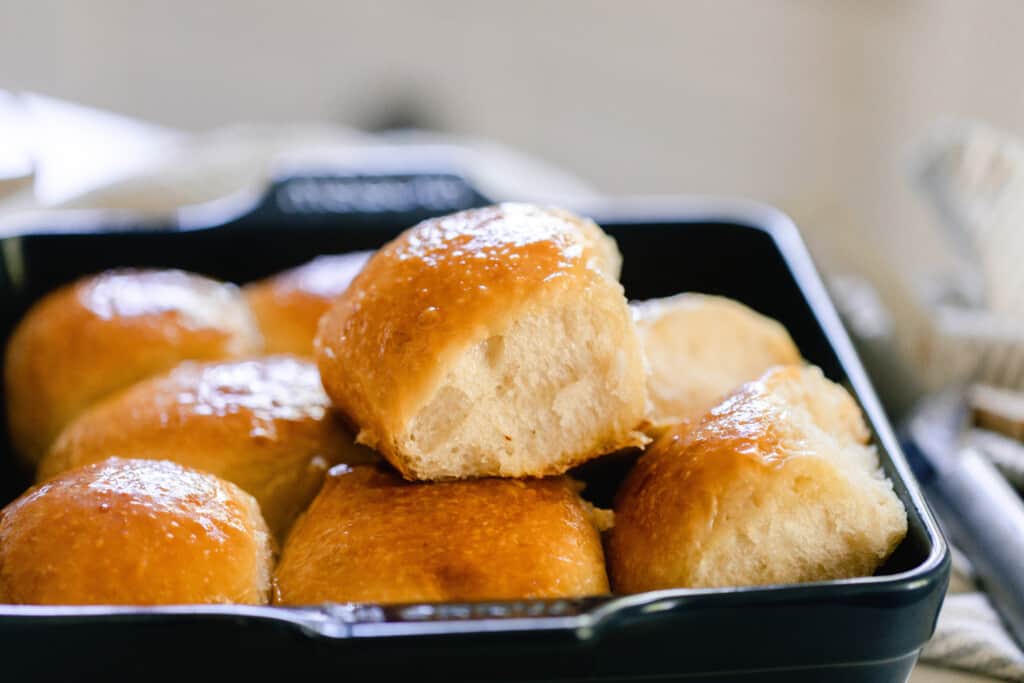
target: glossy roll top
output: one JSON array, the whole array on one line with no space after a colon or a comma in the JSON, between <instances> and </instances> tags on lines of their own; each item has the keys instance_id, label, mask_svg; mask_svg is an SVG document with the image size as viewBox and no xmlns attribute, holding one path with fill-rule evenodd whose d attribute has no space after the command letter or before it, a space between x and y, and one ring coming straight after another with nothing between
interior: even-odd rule
<instances>
[{"instance_id":1,"label":"glossy roll top","mask_svg":"<svg viewBox=\"0 0 1024 683\"><path fill-rule=\"evenodd\" d=\"M185 359L220 359L257 352L263 343L248 307L236 287L182 271L153 271L119 270L88 277L54 291L35 304L16 328L8 344L4 366L6 398L11 436L18 453L29 462L36 463L65 425L93 403L144 378L170 369Z\"/></svg>"},{"instance_id":2,"label":"glossy roll top","mask_svg":"<svg viewBox=\"0 0 1024 683\"><path fill-rule=\"evenodd\" d=\"M269 593L272 564L270 536L254 499L237 487L214 476L172 463L114 458L68 472L27 492L0 512L0 603L31 604L109 604L142 605L206 603L267 603Z\"/></svg>"},{"instance_id":3,"label":"glossy roll top","mask_svg":"<svg viewBox=\"0 0 1024 683\"><path fill-rule=\"evenodd\" d=\"M358 440L380 451L407 477L419 479L554 474L596 455L640 442L634 429L643 418L645 396L642 356L620 285L613 278L620 264L615 244L592 223L563 212L514 203L454 214L417 225L377 252L320 323L316 356L328 395L358 429Z\"/></svg>"},{"instance_id":4,"label":"glossy roll top","mask_svg":"<svg viewBox=\"0 0 1024 683\"><path fill-rule=\"evenodd\" d=\"M311 357L319 320L338 296L344 292L372 254L369 250L352 253L320 256L309 262L244 287L245 296L255 315L265 340L265 348L267 353L290 353Z\"/></svg>"},{"instance_id":5,"label":"glossy roll top","mask_svg":"<svg viewBox=\"0 0 1024 683\"><path fill-rule=\"evenodd\" d=\"M351 435L337 419L322 388L317 370L311 362L294 356L280 355L254 359L204 363L187 362L169 373L142 382L88 409L63 432L39 466L38 476L43 481L66 470L114 456L169 460L212 473L238 485L257 499L272 530L281 540L293 521L315 496L329 467L337 463L367 462L376 458L369 450L355 445Z\"/></svg>"},{"instance_id":6,"label":"glossy roll top","mask_svg":"<svg viewBox=\"0 0 1024 683\"><path fill-rule=\"evenodd\" d=\"M600 538L591 509L578 496L575 484L570 479L522 480L485 479L442 483L410 484L389 470L366 466L333 469L324 488L290 534L276 576L279 604L315 604L327 601L409 602L564 597L602 594L608 591Z\"/></svg>"}]
</instances>

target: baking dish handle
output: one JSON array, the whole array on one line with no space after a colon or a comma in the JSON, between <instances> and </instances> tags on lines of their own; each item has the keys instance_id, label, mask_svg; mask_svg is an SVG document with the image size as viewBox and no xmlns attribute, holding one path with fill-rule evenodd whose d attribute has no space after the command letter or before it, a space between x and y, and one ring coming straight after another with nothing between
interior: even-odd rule
<instances>
[{"instance_id":1,"label":"baking dish handle","mask_svg":"<svg viewBox=\"0 0 1024 683\"><path fill-rule=\"evenodd\" d=\"M20 212L0 217L0 239L45 234L141 233L192 231L226 228L252 230L292 225L299 227L333 227L340 222L381 221L406 226L430 217L492 203L465 176L451 166L439 165L407 169L397 166L369 170L346 167L298 169L274 177L266 187L244 190L200 204L184 206L170 212L151 213L135 209L51 209Z\"/></svg>"}]
</instances>

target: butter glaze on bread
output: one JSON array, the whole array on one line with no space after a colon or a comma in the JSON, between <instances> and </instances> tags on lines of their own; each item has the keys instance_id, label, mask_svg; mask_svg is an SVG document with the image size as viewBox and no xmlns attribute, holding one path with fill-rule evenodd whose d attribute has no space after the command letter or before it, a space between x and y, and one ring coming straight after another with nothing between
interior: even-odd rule
<instances>
[{"instance_id":1,"label":"butter glaze on bread","mask_svg":"<svg viewBox=\"0 0 1024 683\"><path fill-rule=\"evenodd\" d=\"M631 593L675 587L716 587L795 583L871 575L894 550L908 531L905 509L882 472L858 407L845 389L826 380L816 367L778 367L746 386L707 413L697 425L669 429L640 459L619 490L608 548L609 568L616 592Z\"/></svg>"},{"instance_id":2,"label":"butter glaze on bread","mask_svg":"<svg viewBox=\"0 0 1024 683\"><path fill-rule=\"evenodd\" d=\"M91 404L142 379L166 371L186 359L211 360L254 353L263 343L247 305L236 287L182 271L153 271L119 270L88 277L52 292L34 305L15 330L8 344L4 369L9 427L16 451L28 462L36 464L62 428Z\"/></svg>"},{"instance_id":3,"label":"butter glaze on bread","mask_svg":"<svg viewBox=\"0 0 1024 683\"><path fill-rule=\"evenodd\" d=\"M801 355L785 328L776 321L728 298L691 293L634 303L631 307L649 368L648 391L652 409L650 420L654 426L670 424L679 420L697 418L742 384L755 379L772 366L799 363Z\"/></svg>"},{"instance_id":4,"label":"butter glaze on bread","mask_svg":"<svg viewBox=\"0 0 1024 683\"><path fill-rule=\"evenodd\" d=\"M266 353L290 353L311 357L319 319L339 295L344 292L372 254L369 250L342 254L321 256L303 265L284 271L266 279L246 285L243 289L247 300L255 315L264 338Z\"/></svg>"},{"instance_id":5,"label":"butter glaze on bread","mask_svg":"<svg viewBox=\"0 0 1024 683\"><path fill-rule=\"evenodd\" d=\"M340 462L369 462L377 457L368 450L354 444L352 436L334 414L313 363L296 357L282 355L256 359L206 363L185 363L167 374L144 381L86 411L62 433L39 467L38 476L42 481L66 470L113 456L173 461L214 474L234 483L256 497L271 528L279 540L316 494L329 467Z\"/></svg>"},{"instance_id":6,"label":"butter glaze on bread","mask_svg":"<svg viewBox=\"0 0 1024 683\"><path fill-rule=\"evenodd\" d=\"M592 223L563 212L514 203L459 213L419 224L377 252L321 321L315 354L328 395L358 429L358 441L378 450L409 479L430 480L487 476L517 477L556 474L595 456L645 442L635 429L643 420L646 404L642 354L620 284L610 277L618 273L619 257L615 244Z\"/></svg>"},{"instance_id":7,"label":"butter glaze on bread","mask_svg":"<svg viewBox=\"0 0 1024 683\"><path fill-rule=\"evenodd\" d=\"M142 605L209 603L267 603L269 596L272 556L269 533L254 499L234 485L210 475L168 462L113 459L76 469L30 490L0 512L0 603L29 604L109 604Z\"/></svg>"},{"instance_id":8,"label":"butter glaze on bread","mask_svg":"<svg viewBox=\"0 0 1024 683\"><path fill-rule=\"evenodd\" d=\"M440 483L408 483L386 468L340 466L332 470L323 489L288 537L276 575L275 603L297 605L336 601L396 603L407 602L572 597L607 593L608 588L599 533L573 482L563 477L540 480L483 479Z\"/></svg>"}]
</instances>

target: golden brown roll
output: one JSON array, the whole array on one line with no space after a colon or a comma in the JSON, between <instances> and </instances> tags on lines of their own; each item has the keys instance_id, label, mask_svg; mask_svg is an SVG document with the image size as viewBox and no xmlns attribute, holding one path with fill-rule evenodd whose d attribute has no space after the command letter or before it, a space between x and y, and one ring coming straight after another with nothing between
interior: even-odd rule
<instances>
[{"instance_id":1,"label":"golden brown roll","mask_svg":"<svg viewBox=\"0 0 1024 683\"><path fill-rule=\"evenodd\" d=\"M592 457L645 441L636 430L645 413L645 378L641 351L620 284L610 277L619 268L615 244L592 223L563 212L514 203L459 213L417 225L377 252L321 321L315 354L328 395L358 429L357 440L383 453L407 478L427 480L499 475L512 477L557 474Z\"/></svg>"},{"instance_id":2,"label":"golden brown roll","mask_svg":"<svg viewBox=\"0 0 1024 683\"><path fill-rule=\"evenodd\" d=\"M256 317L265 341L265 348L268 353L288 353L311 356L313 352L313 342L320 317L327 311L331 304L347 288L372 254L369 250L351 253L321 256L305 264L243 287L246 298Z\"/></svg>"},{"instance_id":3,"label":"golden brown roll","mask_svg":"<svg viewBox=\"0 0 1024 683\"><path fill-rule=\"evenodd\" d=\"M218 359L252 353L260 348L262 341L253 318L240 292L233 286L181 271L149 271L119 270L88 277L54 291L35 304L15 330L7 348L4 372L10 432L16 451L30 463L36 463L63 427L89 405L139 380L170 369L184 359Z\"/></svg>"},{"instance_id":4,"label":"golden brown roll","mask_svg":"<svg viewBox=\"0 0 1024 683\"><path fill-rule=\"evenodd\" d=\"M772 366L799 363L801 355L785 328L773 319L766 317L731 299L686 292L672 297L633 303L631 307L649 367L648 389L652 410L650 420L655 428L683 419L696 418L742 384L755 379Z\"/></svg>"},{"instance_id":5,"label":"golden brown roll","mask_svg":"<svg viewBox=\"0 0 1024 683\"><path fill-rule=\"evenodd\" d=\"M270 537L255 500L234 485L209 475L170 462L114 459L76 469L30 490L0 512L0 603L31 604L112 604L267 603L273 562Z\"/></svg>"},{"instance_id":6,"label":"golden brown roll","mask_svg":"<svg viewBox=\"0 0 1024 683\"><path fill-rule=\"evenodd\" d=\"M893 551L908 531L905 509L881 469L857 404L843 388L826 380L817 368L791 366L772 369L757 381L749 383L704 416L696 426L670 429L651 446L627 477L617 497L608 548L609 568L616 592L631 593L674 587L715 587L792 583L870 575Z\"/></svg>"},{"instance_id":7,"label":"golden brown roll","mask_svg":"<svg viewBox=\"0 0 1024 683\"><path fill-rule=\"evenodd\" d=\"M275 603L296 605L335 601L396 603L407 602L568 597L602 594L608 591L600 538L587 505L579 498L573 481L563 477L541 480L484 479L441 483L409 483L383 467L332 468L324 487L290 534L277 570Z\"/></svg>"},{"instance_id":8,"label":"golden brown roll","mask_svg":"<svg viewBox=\"0 0 1024 683\"><path fill-rule=\"evenodd\" d=\"M256 498L271 529L279 539L316 494L330 465L342 462L365 462L375 457L369 450L355 445L352 438L333 413L314 364L300 358L283 355L247 360L204 363L187 362L167 374L141 382L89 409L64 430L40 464L38 475L42 481L66 470L113 456L173 461L212 473L238 485Z\"/></svg>"}]
</instances>

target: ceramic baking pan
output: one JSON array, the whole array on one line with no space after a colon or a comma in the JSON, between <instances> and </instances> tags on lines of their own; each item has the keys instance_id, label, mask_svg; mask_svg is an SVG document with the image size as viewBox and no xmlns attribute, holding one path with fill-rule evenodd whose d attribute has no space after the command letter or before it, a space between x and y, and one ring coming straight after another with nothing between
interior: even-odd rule
<instances>
[{"instance_id":1,"label":"ceramic baking pan","mask_svg":"<svg viewBox=\"0 0 1024 683\"><path fill-rule=\"evenodd\" d=\"M792 223L780 212L747 202L693 198L596 201L571 207L592 216L617 239L624 257L623 283L631 300L698 291L730 296L786 324L805 357L852 391L865 411L883 464L909 514L909 536L876 576L811 584L711 590L673 590L596 599L394 606L328 605L294 609L222 606L147 608L0 606L0 675L4 680L81 679L137 674L139 679L301 680L592 681L632 680L893 682L906 680L920 650L932 632L948 579L948 550L919 493L875 395ZM5 339L28 306L48 291L79 276L117 266L178 267L242 283L317 256L379 246L418 219L487 201L455 174L415 173L325 175L283 179L257 202L197 208L157 223L136 216L96 212L46 216L0 242L0 339ZM586 465L578 474L588 482L587 495L606 505L629 462L626 456ZM5 504L30 483L0 434L0 494Z\"/></svg>"}]
</instances>

